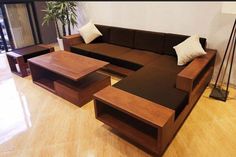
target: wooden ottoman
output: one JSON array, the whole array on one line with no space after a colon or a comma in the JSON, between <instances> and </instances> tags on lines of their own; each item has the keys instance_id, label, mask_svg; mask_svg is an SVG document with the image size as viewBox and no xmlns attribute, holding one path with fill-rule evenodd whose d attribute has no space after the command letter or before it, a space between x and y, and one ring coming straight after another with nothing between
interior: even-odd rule
<instances>
[{"instance_id":1,"label":"wooden ottoman","mask_svg":"<svg viewBox=\"0 0 236 157\"><path fill-rule=\"evenodd\" d=\"M54 51L54 47L48 45L40 44L39 45L35 45L22 48L16 49L11 52L9 52L7 53L7 57L11 71L16 74L22 77L24 77L28 75L28 70L27 72L28 67L27 60L30 58L34 57L48 53L52 52ZM16 66L17 64L19 68L19 71Z\"/></svg>"}]
</instances>

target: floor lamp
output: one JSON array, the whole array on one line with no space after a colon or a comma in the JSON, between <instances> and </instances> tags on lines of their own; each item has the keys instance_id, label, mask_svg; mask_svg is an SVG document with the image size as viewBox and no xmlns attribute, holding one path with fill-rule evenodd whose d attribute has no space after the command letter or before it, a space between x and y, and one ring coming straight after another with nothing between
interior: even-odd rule
<instances>
[{"instance_id":1,"label":"floor lamp","mask_svg":"<svg viewBox=\"0 0 236 157\"><path fill-rule=\"evenodd\" d=\"M234 22L234 23L226 49L220 67L214 86L210 95L210 97L217 99L217 100L226 101L228 96L229 90L228 92L230 80L234 58L236 42L236 18ZM231 14L236 14L236 3L226 3L226 2L222 4L222 13ZM226 77L227 80L225 89L223 88L223 84ZM220 82L220 78L221 76L221 80Z\"/></svg>"}]
</instances>

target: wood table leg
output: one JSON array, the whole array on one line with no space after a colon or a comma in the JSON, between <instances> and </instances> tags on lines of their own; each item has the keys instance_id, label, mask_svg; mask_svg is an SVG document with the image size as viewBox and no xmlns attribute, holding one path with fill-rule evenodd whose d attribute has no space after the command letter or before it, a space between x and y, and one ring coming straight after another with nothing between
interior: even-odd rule
<instances>
[{"instance_id":1,"label":"wood table leg","mask_svg":"<svg viewBox=\"0 0 236 157\"><path fill-rule=\"evenodd\" d=\"M17 72L16 65L15 67L16 62L15 58L11 56L7 55L8 62L11 70L13 72Z\"/></svg>"},{"instance_id":2,"label":"wood table leg","mask_svg":"<svg viewBox=\"0 0 236 157\"><path fill-rule=\"evenodd\" d=\"M16 60L19 66L20 71L20 75L23 77L27 76L28 74L27 69L28 67L24 60L24 59L21 55L21 57L16 58Z\"/></svg>"}]
</instances>

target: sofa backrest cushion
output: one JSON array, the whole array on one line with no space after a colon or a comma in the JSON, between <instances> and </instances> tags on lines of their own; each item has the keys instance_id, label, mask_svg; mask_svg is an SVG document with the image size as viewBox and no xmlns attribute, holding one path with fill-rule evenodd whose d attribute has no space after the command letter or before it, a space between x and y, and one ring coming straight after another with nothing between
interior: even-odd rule
<instances>
[{"instance_id":1,"label":"sofa backrest cushion","mask_svg":"<svg viewBox=\"0 0 236 157\"><path fill-rule=\"evenodd\" d=\"M164 43L165 39L164 41L165 34L163 33L153 32L137 30L135 32L134 44L134 48L143 50L152 51L156 53L157 53L161 54L163 51Z\"/></svg>"},{"instance_id":2,"label":"sofa backrest cushion","mask_svg":"<svg viewBox=\"0 0 236 157\"><path fill-rule=\"evenodd\" d=\"M176 56L176 53L173 47L177 45L182 42L190 36L176 34L167 33L166 32L165 37L164 52L163 50L164 54L175 56ZM206 39L204 38L200 38L200 42L204 50L206 47Z\"/></svg>"},{"instance_id":3,"label":"sofa backrest cushion","mask_svg":"<svg viewBox=\"0 0 236 157\"><path fill-rule=\"evenodd\" d=\"M102 36L99 37L95 39L93 43L100 42L109 42L110 40L110 27L109 26L105 26L96 24L95 26L96 26L98 30L102 33Z\"/></svg>"},{"instance_id":4,"label":"sofa backrest cushion","mask_svg":"<svg viewBox=\"0 0 236 157\"><path fill-rule=\"evenodd\" d=\"M95 25L99 31L103 34L103 36L99 37L92 42L92 43L103 42L109 43L121 46L138 49L150 51L161 54L171 55L172 56L176 56L176 53L173 47L177 45L182 42L190 36L177 34L167 33L163 33L147 31L130 29L118 27L117 27L95 24ZM206 49L206 39L204 38L200 38L200 42L204 50Z\"/></svg>"},{"instance_id":5,"label":"sofa backrest cushion","mask_svg":"<svg viewBox=\"0 0 236 157\"><path fill-rule=\"evenodd\" d=\"M134 42L134 30L130 29L114 27L110 27L110 42L111 44L115 44L121 46L125 46L131 48L133 48Z\"/></svg>"}]
</instances>

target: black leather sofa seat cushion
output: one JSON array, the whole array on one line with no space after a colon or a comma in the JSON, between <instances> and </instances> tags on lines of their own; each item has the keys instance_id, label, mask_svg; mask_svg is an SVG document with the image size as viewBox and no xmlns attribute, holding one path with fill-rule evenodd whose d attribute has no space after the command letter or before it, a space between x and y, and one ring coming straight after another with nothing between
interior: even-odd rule
<instances>
[{"instance_id":1,"label":"black leather sofa seat cushion","mask_svg":"<svg viewBox=\"0 0 236 157\"><path fill-rule=\"evenodd\" d=\"M173 47L177 45L182 42L190 36L181 35L177 34L166 33L165 36L165 40L163 53L167 55L176 56L177 56L175 51ZM206 47L206 39L204 38L200 38L200 40L199 40L204 50Z\"/></svg>"},{"instance_id":2,"label":"black leather sofa seat cushion","mask_svg":"<svg viewBox=\"0 0 236 157\"><path fill-rule=\"evenodd\" d=\"M115 58L121 56L121 55L126 53L132 49L129 48L120 46L106 43L96 43L92 44L80 44L73 47L75 47L79 49L88 51L103 55L110 56L108 57L113 57Z\"/></svg>"},{"instance_id":3,"label":"black leather sofa seat cushion","mask_svg":"<svg viewBox=\"0 0 236 157\"><path fill-rule=\"evenodd\" d=\"M163 55L158 54L148 51L139 50L135 49L133 49L127 52L128 53L123 54L120 56L119 57L120 59L128 61L142 65L143 65L143 66L148 64L161 57Z\"/></svg>"},{"instance_id":4,"label":"black leather sofa seat cushion","mask_svg":"<svg viewBox=\"0 0 236 157\"><path fill-rule=\"evenodd\" d=\"M71 52L86 56L105 61L109 62L112 64L126 68L133 70L137 70L142 67L142 65L132 62L120 59L119 60L119 56L120 56L127 53L132 49L129 48L120 46L106 43L95 43L93 44L79 44L71 47Z\"/></svg>"},{"instance_id":5,"label":"black leather sofa seat cushion","mask_svg":"<svg viewBox=\"0 0 236 157\"><path fill-rule=\"evenodd\" d=\"M147 31L136 30L135 33L134 44L134 48L138 49L143 50L151 51L156 53L161 54L163 51L165 35L164 33L153 32Z\"/></svg>"},{"instance_id":6,"label":"black leather sofa seat cushion","mask_svg":"<svg viewBox=\"0 0 236 157\"><path fill-rule=\"evenodd\" d=\"M164 69L162 70L170 72L175 73L175 75L176 75L183 70L186 66L187 65L183 66L178 66L177 63L177 58L173 56L164 55L160 55L160 57L158 57L158 59L153 60L148 66L152 68L160 69Z\"/></svg>"},{"instance_id":7,"label":"black leather sofa seat cushion","mask_svg":"<svg viewBox=\"0 0 236 157\"><path fill-rule=\"evenodd\" d=\"M115 87L128 92L159 104L163 106L167 107L176 111L175 118L179 115L185 106L188 102L188 93L175 88L176 75L175 73L159 69L148 67L150 66L145 66L145 67L139 70L128 77L127 77L123 79L119 82L113 85Z\"/></svg>"}]
</instances>

